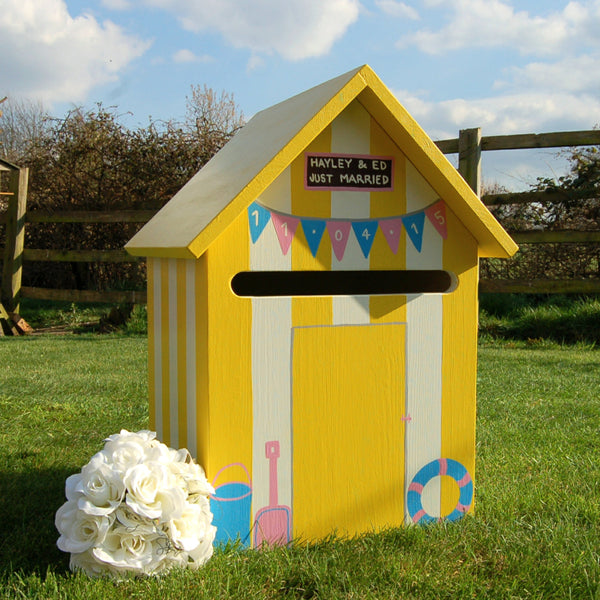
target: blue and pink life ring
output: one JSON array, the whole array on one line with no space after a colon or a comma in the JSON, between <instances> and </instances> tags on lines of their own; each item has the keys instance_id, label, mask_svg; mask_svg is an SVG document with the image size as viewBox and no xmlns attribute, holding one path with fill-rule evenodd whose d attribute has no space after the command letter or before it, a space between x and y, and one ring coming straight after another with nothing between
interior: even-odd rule
<instances>
[{"instance_id":1,"label":"blue and pink life ring","mask_svg":"<svg viewBox=\"0 0 600 600\"><path fill-rule=\"evenodd\" d=\"M463 517L469 511L473 497L473 484L470 474L462 464L452 459L440 458L429 463L420 469L414 477L407 490L407 508L413 523L426 524L444 520L455 521ZM422 504L422 493L425 486L432 478L447 475L455 480L460 490L458 502L453 511L445 517L433 517L426 512Z\"/></svg>"}]
</instances>

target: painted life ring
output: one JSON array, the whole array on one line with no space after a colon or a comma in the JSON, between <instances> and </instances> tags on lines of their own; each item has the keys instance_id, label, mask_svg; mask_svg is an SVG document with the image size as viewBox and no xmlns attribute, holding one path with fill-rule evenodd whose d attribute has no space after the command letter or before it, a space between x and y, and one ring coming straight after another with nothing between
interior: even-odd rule
<instances>
[{"instance_id":1,"label":"painted life ring","mask_svg":"<svg viewBox=\"0 0 600 600\"><path fill-rule=\"evenodd\" d=\"M455 521L463 517L469 511L473 497L473 484L470 474L462 464L452 459L440 458L429 463L420 469L414 477L407 490L407 508L413 523L427 524L444 520ZM453 511L444 518L433 517L426 512L422 504L422 492L427 483L435 477L445 475L452 477L456 482L460 491L458 502Z\"/></svg>"}]
</instances>

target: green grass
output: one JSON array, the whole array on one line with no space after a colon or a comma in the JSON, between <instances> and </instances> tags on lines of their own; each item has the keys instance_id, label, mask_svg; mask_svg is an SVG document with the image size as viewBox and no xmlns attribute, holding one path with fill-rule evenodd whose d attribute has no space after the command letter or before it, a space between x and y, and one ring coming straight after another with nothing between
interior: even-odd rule
<instances>
[{"instance_id":1,"label":"green grass","mask_svg":"<svg viewBox=\"0 0 600 600\"><path fill-rule=\"evenodd\" d=\"M146 579L114 583L69 573L68 558L55 547L54 511L63 503L65 477L76 471L102 446L102 439L122 428L147 428L146 341L144 337L116 335L102 336L0 338L0 598L152 598L349 598L540 598L600 598L600 351L584 346L561 346L555 343L483 343L479 349L476 513L454 524L392 530L351 540L332 538L316 545L294 544L289 548L260 552L225 547L199 572L177 572L160 579Z\"/></svg>"},{"instance_id":2,"label":"green grass","mask_svg":"<svg viewBox=\"0 0 600 600\"><path fill-rule=\"evenodd\" d=\"M600 344L600 298L592 296L583 297L560 295L533 295L489 294L482 296L480 304L479 329L481 337L489 339L502 339L532 341L547 340L570 344L581 342L589 344Z\"/></svg>"}]
</instances>

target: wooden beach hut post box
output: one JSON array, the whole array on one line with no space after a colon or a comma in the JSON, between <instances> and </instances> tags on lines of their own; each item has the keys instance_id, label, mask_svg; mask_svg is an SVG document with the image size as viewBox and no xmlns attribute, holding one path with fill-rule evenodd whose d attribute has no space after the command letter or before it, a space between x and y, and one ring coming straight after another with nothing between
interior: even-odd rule
<instances>
[{"instance_id":1,"label":"wooden beach hut post box","mask_svg":"<svg viewBox=\"0 0 600 600\"><path fill-rule=\"evenodd\" d=\"M510 257L518 248L444 156L368 66L362 66L259 113L146 224L126 246L130 253L148 258L150 425L168 445L189 448L217 488L211 503L220 540L239 537L245 544L284 543L294 538L314 540L332 533L351 535L398 525L460 518L474 507L478 257Z\"/></svg>"}]
</instances>

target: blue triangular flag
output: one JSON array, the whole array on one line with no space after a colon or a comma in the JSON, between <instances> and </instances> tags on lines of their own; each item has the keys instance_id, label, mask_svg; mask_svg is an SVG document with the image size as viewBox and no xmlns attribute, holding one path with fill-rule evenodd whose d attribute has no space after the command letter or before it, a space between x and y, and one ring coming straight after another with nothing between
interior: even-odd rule
<instances>
[{"instance_id":1,"label":"blue triangular flag","mask_svg":"<svg viewBox=\"0 0 600 600\"><path fill-rule=\"evenodd\" d=\"M303 230L308 244L312 254L315 258L318 250L323 233L326 227L326 220L306 219L301 220Z\"/></svg>"},{"instance_id":2,"label":"blue triangular flag","mask_svg":"<svg viewBox=\"0 0 600 600\"><path fill-rule=\"evenodd\" d=\"M378 220L373 220L371 221L365 221L353 222L352 226L357 240L365 257L368 258L371 249L374 241L378 226Z\"/></svg>"},{"instance_id":3,"label":"blue triangular flag","mask_svg":"<svg viewBox=\"0 0 600 600\"><path fill-rule=\"evenodd\" d=\"M257 203L254 202L248 206L248 214L250 231L252 243L256 242L269 222L271 218L270 212L266 209Z\"/></svg>"},{"instance_id":4,"label":"blue triangular flag","mask_svg":"<svg viewBox=\"0 0 600 600\"><path fill-rule=\"evenodd\" d=\"M419 212L419 213L403 216L402 221L408 236L419 253L421 252L425 217L425 212Z\"/></svg>"}]
</instances>

